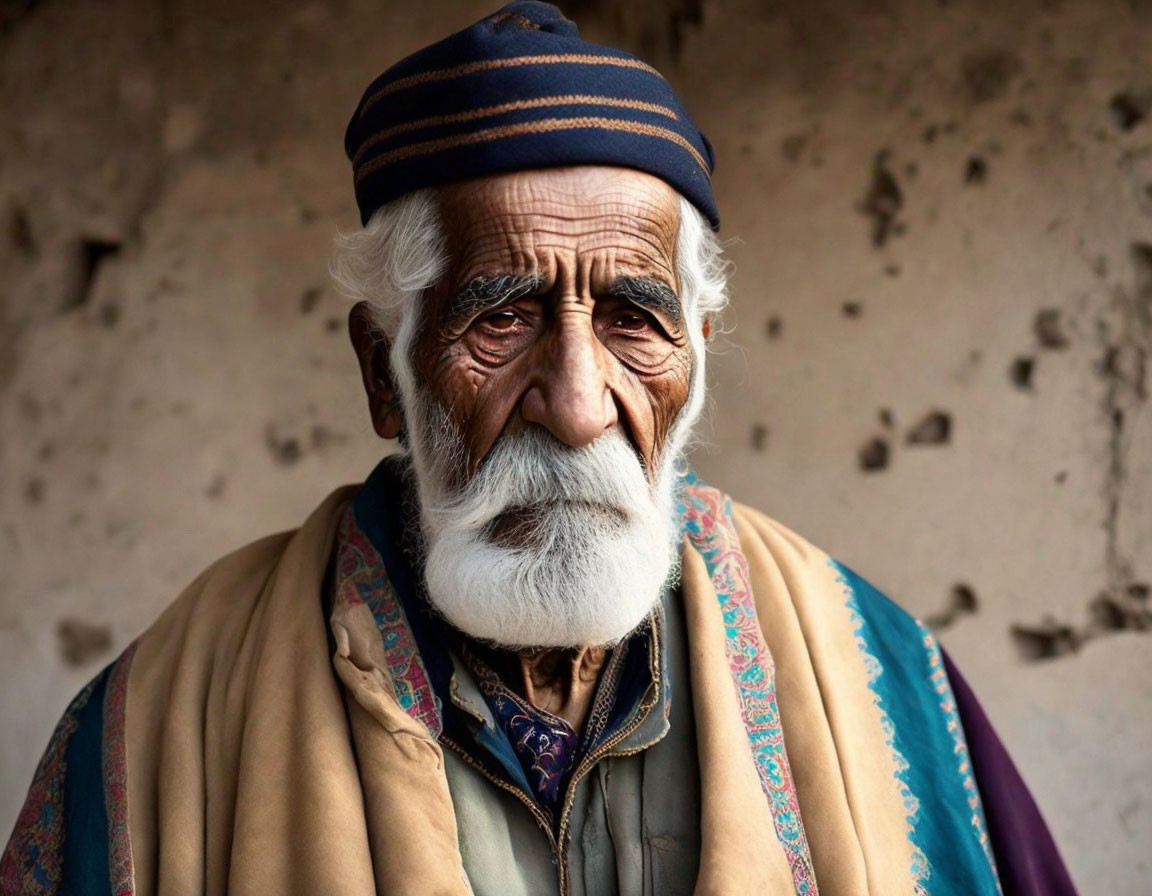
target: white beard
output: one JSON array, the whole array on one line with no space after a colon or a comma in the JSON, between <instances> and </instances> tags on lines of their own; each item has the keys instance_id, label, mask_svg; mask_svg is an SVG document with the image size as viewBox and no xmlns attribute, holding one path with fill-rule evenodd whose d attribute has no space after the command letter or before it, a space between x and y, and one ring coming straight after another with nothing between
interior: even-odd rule
<instances>
[{"instance_id":1,"label":"white beard","mask_svg":"<svg viewBox=\"0 0 1152 896\"><path fill-rule=\"evenodd\" d=\"M681 445L669 444L653 484L648 481L637 454L618 427L586 447L572 449L541 428L500 438L471 480L457 487L464 461L463 438L442 408L409 375L399 377L413 387L404 398L425 543L425 583L431 604L453 625L470 636L508 647L567 647L615 644L636 628L655 607L667 582L678 572L679 533L672 509ZM686 433L690 426L676 426L675 431Z\"/></svg>"}]
</instances>

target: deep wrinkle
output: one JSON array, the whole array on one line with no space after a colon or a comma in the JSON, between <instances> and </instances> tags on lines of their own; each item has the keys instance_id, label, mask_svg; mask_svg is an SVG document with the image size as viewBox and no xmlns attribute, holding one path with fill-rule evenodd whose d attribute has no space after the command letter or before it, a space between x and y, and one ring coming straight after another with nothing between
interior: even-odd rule
<instances>
[{"instance_id":1,"label":"deep wrinkle","mask_svg":"<svg viewBox=\"0 0 1152 896\"><path fill-rule=\"evenodd\" d=\"M600 166L524 172L481 178L440 189L441 210L451 260L446 275L425 295L426 323L413 345L413 365L465 436L469 477L502 434L539 424L570 445L587 444L608 428L620 424L647 470L653 470L677 414L687 399L692 373L691 352L677 290L675 254L679 220L678 196L664 182L637 171Z\"/></svg>"}]
</instances>

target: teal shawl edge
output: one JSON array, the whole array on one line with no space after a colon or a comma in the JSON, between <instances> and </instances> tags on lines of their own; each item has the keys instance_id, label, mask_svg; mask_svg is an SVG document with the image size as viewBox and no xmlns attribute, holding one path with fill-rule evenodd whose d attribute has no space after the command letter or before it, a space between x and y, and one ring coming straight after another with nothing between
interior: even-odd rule
<instances>
[{"instance_id":1,"label":"teal shawl edge","mask_svg":"<svg viewBox=\"0 0 1152 896\"><path fill-rule=\"evenodd\" d=\"M896 762L915 858L911 872L920 892L934 896L991 896L1001 893L982 807L956 705L936 640L921 623L848 567L830 559L844 590L845 601L856 623L857 646L865 656L871 688L884 719L885 735Z\"/></svg>"}]
</instances>

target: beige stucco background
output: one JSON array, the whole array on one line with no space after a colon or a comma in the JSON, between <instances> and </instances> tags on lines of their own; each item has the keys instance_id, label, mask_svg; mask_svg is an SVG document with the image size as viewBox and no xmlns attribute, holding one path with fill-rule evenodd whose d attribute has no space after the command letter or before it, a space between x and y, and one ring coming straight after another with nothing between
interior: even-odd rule
<instances>
[{"instance_id":1,"label":"beige stucco background","mask_svg":"<svg viewBox=\"0 0 1152 896\"><path fill-rule=\"evenodd\" d=\"M667 71L717 148L716 188L736 269L728 331L714 342L711 413L695 458L701 476L789 523L936 625L1021 765L1085 894L1152 892L1152 673L1148 584L1152 577L1152 414L1148 408L1152 315L1152 4L1146 0L779 0L584 2L567 7L589 35L637 50ZM341 132L363 86L390 62L491 10L479 2L136 0L0 2L0 828L8 831L49 731L71 695L158 613L205 563L260 534L294 525L335 485L361 478L384 449L369 428L342 322L346 310L325 273L331 236L356 224Z\"/></svg>"}]
</instances>

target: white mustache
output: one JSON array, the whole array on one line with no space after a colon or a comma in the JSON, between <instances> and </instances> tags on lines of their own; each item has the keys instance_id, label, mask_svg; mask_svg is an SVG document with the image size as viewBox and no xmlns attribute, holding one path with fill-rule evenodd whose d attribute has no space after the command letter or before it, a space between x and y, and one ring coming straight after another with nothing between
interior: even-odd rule
<instances>
[{"instance_id":1,"label":"white mustache","mask_svg":"<svg viewBox=\"0 0 1152 896\"><path fill-rule=\"evenodd\" d=\"M499 439L470 481L460 491L424 506L426 520L434 526L447 525L454 529L482 529L511 508L538 508L546 512L549 507L559 505L600 505L616 511L628 518L652 507L653 491L636 452L619 429L610 431L589 445L573 449L543 430L529 430Z\"/></svg>"}]
</instances>

